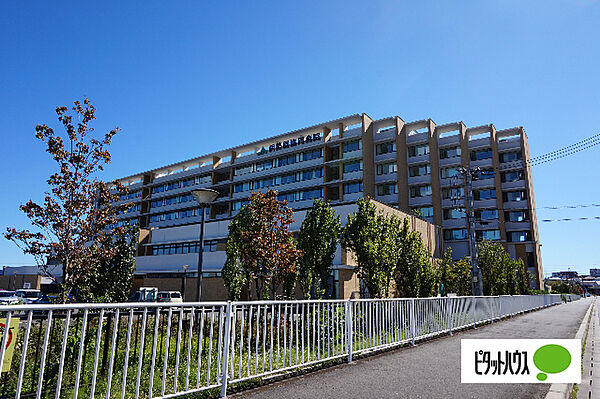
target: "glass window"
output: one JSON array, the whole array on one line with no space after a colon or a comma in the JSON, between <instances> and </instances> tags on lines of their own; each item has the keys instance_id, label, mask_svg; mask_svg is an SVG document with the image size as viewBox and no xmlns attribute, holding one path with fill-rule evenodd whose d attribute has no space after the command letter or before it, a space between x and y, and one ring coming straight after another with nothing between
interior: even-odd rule
<instances>
[{"instance_id":1,"label":"glass window","mask_svg":"<svg viewBox=\"0 0 600 399\"><path fill-rule=\"evenodd\" d=\"M398 186L394 183L392 184L383 184L377 185L377 194L380 196L388 195L397 194L398 190Z\"/></svg>"},{"instance_id":2,"label":"glass window","mask_svg":"<svg viewBox=\"0 0 600 399\"><path fill-rule=\"evenodd\" d=\"M519 231L515 232L509 232L508 235L508 241L511 242L522 242L529 241L531 240L530 233L529 231Z\"/></svg>"},{"instance_id":3,"label":"glass window","mask_svg":"<svg viewBox=\"0 0 600 399\"><path fill-rule=\"evenodd\" d=\"M416 207L412 208L412 211L416 213L417 212L423 217L433 217L433 207Z\"/></svg>"},{"instance_id":4,"label":"glass window","mask_svg":"<svg viewBox=\"0 0 600 399\"><path fill-rule=\"evenodd\" d=\"M444 159L458 157L461 155L461 147L457 146L456 147L452 147L442 148L438 151L440 151L440 159Z\"/></svg>"},{"instance_id":5,"label":"glass window","mask_svg":"<svg viewBox=\"0 0 600 399\"><path fill-rule=\"evenodd\" d=\"M505 217L506 221L511 222L520 222L524 221L529 220L529 214L528 212L523 210L524 211L515 211L505 212Z\"/></svg>"},{"instance_id":6,"label":"glass window","mask_svg":"<svg viewBox=\"0 0 600 399\"><path fill-rule=\"evenodd\" d=\"M523 159L522 158L522 154L523 153L521 151L513 152L501 153L500 156L500 162L503 163L512 162Z\"/></svg>"},{"instance_id":7,"label":"glass window","mask_svg":"<svg viewBox=\"0 0 600 399\"><path fill-rule=\"evenodd\" d=\"M478 179L481 180L490 179L494 178L494 170L492 169L484 169L483 171L482 169L478 175Z\"/></svg>"},{"instance_id":8,"label":"glass window","mask_svg":"<svg viewBox=\"0 0 600 399\"><path fill-rule=\"evenodd\" d=\"M498 219L498 211L495 209L488 209L486 210L476 210L475 213L477 219L482 220L493 220Z\"/></svg>"},{"instance_id":9,"label":"glass window","mask_svg":"<svg viewBox=\"0 0 600 399\"><path fill-rule=\"evenodd\" d=\"M511 171L509 172L502 172L501 175L501 181L504 182L512 182L521 180L525 177L523 171Z\"/></svg>"},{"instance_id":10,"label":"glass window","mask_svg":"<svg viewBox=\"0 0 600 399\"><path fill-rule=\"evenodd\" d=\"M305 152L301 155L303 156L302 159L304 161L312 160L313 159L317 159L322 157L322 149L316 149L314 150Z\"/></svg>"},{"instance_id":11,"label":"glass window","mask_svg":"<svg viewBox=\"0 0 600 399\"><path fill-rule=\"evenodd\" d=\"M216 240L207 240L209 241L204 241L204 252L216 252L217 248L218 241Z\"/></svg>"},{"instance_id":12,"label":"glass window","mask_svg":"<svg viewBox=\"0 0 600 399\"><path fill-rule=\"evenodd\" d=\"M503 198L504 202L516 202L521 201L526 199L526 193L523 191L512 191L508 192L504 192L503 194Z\"/></svg>"},{"instance_id":13,"label":"glass window","mask_svg":"<svg viewBox=\"0 0 600 399\"><path fill-rule=\"evenodd\" d=\"M350 173L359 171L363 169L362 159L358 161L356 161L348 162L344 163L344 168L343 172L346 173Z\"/></svg>"},{"instance_id":14,"label":"glass window","mask_svg":"<svg viewBox=\"0 0 600 399\"><path fill-rule=\"evenodd\" d=\"M442 188L442 199L460 199L464 198L464 187L453 187L455 188L448 187L444 187L446 188Z\"/></svg>"},{"instance_id":15,"label":"glass window","mask_svg":"<svg viewBox=\"0 0 600 399\"><path fill-rule=\"evenodd\" d=\"M410 157L414 157L421 156L429 154L429 145L427 144L419 144L421 145L417 145L408 147L408 156Z\"/></svg>"},{"instance_id":16,"label":"glass window","mask_svg":"<svg viewBox=\"0 0 600 399\"><path fill-rule=\"evenodd\" d=\"M479 230L477 231L476 232L476 239L480 241L482 240L486 240L491 241L500 240L500 230Z\"/></svg>"},{"instance_id":17,"label":"glass window","mask_svg":"<svg viewBox=\"0 0 600 399\"><path fill-rule=\"evenodd\" d=\"M390 162L392 163L378 164L377 167L377 175L381 175L386 174L393 173L397 172L397 166L396 162Z\"/></svg>"},{"instance_id":18,"label":"glass window","mask_svg":"<svg viewBox=\"0 0 600 399\"><path fill-rule=\"evenodd\" d=\"M394 141L389 141L391 142L381 143L376 145L376 154L379 155L390 153L396 151L396 142Z\"/></svg>"},{"instance_id":19,"label":"glass window","mask_svg":"<svg viewBox=\"0 0 600 399\"><path fill-rule=\"evenodd\" d=\"M300 200L311 200L317 198L322 198L322 189L311 189L313 190L308 190L300 192Z\"/></svg>"},{"instance_id":20,"label":"glass window","mask_svg":"<svg viewBox=\"0 0 600 399\"><path fill-rule=\"evenodd\" d=\"M440 174L442 179L446 178L450 178L458 176L458 169L455 167L446 167L448 168L443 168L440 170Z\"/></svg>"},{"instance_id":21,"label":"glass window","mask_svg":"<svg viewBox=\"0 0 600 399\"><path fill-rule=\"evenodd\" d=\"M462 240L467 239L467 230L465 229L453 229L449 230L444 230L444 239L447 240Z\"/></svg>"},{"instance_id":22,"label":"glass window","mask_svg":"<svg viewBox=\"0 0 600 399\"><path fill-rule=\"evenodd\" d=\"M424 185L420 186L411 186L410 189L410 193L412 198L428 196L432 194L432 190L431 185Z\"/></svg>"},{"instance_id":23,"label":"glass window","mask_svg":"<svg viewBox=\"0 0 600 399\"><path fill-rule=\"evenodd\" d=\"M474 199L475 200L483 200L496 199L496 190L494 189L489 189L487 190L477 190L473 191Z\"/></svg>"},{"instance_id":24,"label":"glass window","mask_svg":"<svg viewBox=\"0 0 600 399\"><path fill-rule=\"evenodd\" d=\"M359 140L350 141L343 144L343 152L345 153L360 150L362 147L360 138Z\"/></svg>"},{"instance_id":25,"label":"glass window","mask_svg":"<svg viewBox=\"0 0 600 399\"><path fill-rule=\"evenodd\" d=\"M361 182L357 182L353 183L346 183L344 186L344 193L347 194L362 192L363 188Z\"/></svg>"},{"instance_id":26,"label":"glass window","mask_svg":"<svg viewBox=\"0 0 600 399\"><path fill-rule=\"evenodd\" d=\"M470 155L471 161L476 161L481 160L488 159L492 158L492 150L490 149L487 149L483 150L471 151Z\"/></svg>"},{"instance_id":27,"label":"glass window","mask_svg":"<svg viewBox=\"0 0 600 399\"><path fill-rule=\"evenodd\" d=\"M428 164L423 164L425 165L411 166L409 169L409 176L412 177L428 175L430 174L430 165Z\"/></svg>"},{"instance_id":28,"label":"glass window","mask_svg":"<svg viewBox=\"0 0 600 399\"><path fill-rule=\"evenodd\" d=\"M465 218L466 214L464 210L455 208L448 208L443 210L444 219L458 219Z\"/></svg>"}]
</instances>

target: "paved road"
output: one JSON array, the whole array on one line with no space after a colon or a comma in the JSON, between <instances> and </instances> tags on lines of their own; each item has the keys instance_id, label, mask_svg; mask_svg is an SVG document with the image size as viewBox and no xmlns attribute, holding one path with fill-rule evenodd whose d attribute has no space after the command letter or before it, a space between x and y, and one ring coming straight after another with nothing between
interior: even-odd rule
<instances>
[{"instance_id":1,"label":"paved road","mask_svg":"<svg viewBox=\"0 0 600 399\"><path fill-rule=\"evenodd\" d=\"M460 338L570 338L574 337L588 307L592 302L591 298L553 307L524 315L473 330L466 330L457 334L422 343L412 348L405 348L356 361L352 363L327 369L232 396L241 399L267 398L271 399L358 398L362 399L379 398L411 398L420 399L449 398L520 399L543 398L549 389L548 384L460 384Z\"/></svg>"}]
</instances>

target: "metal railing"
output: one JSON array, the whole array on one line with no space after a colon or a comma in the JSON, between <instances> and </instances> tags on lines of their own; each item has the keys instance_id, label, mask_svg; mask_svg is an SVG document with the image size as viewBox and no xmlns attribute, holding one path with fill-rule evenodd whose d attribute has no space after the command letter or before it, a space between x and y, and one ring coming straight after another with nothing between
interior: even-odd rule
<instances>
[{"instance_id":1,"label":"metal railing","mask_svg":"<svg viewBox=\"0 0 600 399\"><path fill-rule=\"evenodd\" d=\"M152 304L146 303L46 305L21 305L0 307L0 328L1 332L0 363L4 365L0 378L0 398L60 397L107 398L170 398L212 389L224 396L229 384L281 373L341 358L351 361L353 356L405 344L489 322L505 317L561 303L561 295L538 295L532 296L460 297L398 299L322 300Z\"/></svg>"}]
</instances>

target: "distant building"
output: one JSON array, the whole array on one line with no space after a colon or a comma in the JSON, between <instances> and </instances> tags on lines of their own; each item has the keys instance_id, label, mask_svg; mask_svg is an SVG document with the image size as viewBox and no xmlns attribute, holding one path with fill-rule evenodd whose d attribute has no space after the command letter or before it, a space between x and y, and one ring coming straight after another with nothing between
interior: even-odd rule
<instances>
[{"instance_id":1,"label":"distant building","mask_svg":"<svg viewBox=\"0 0 600 399\"><path fill-rule=\"evenodd\" d=\"M569 279L574 279L579 277L577 272L575 271L561 271L557 272L552 272L552 278Z\"/></svg>"},{"instance_id":2,"label":"distant building","mask_svg":"<svg viewBox=\"0 0 600 399\"><path fill-rule=\"evenodd\" d=\"M590 271L590 276L595 277L600 277L600 269L596 268L591 268Z\"/></svg>"}]
</instances>

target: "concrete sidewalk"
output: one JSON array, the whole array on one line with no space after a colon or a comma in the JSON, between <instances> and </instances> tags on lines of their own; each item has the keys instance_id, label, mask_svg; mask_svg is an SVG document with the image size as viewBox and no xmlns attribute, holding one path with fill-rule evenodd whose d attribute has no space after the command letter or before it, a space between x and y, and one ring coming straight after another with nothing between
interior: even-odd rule
<instances>
[{"instance_id":1,"label":"concrete sidewalk","mask_svg":"<svg viewBox=\"0 0 600 399\"><path fill-rule=\"evenodd\" d=\"M450 398L475 398L494 399L543 398L549 389L549 384L460 384L460 339L468 338L573 338L592 300L589 298L530 313L474 329L467 330L448 336L421 343L413 347L403 348L390 352L358 360L354 362L283 381L232 396L239 399L264 398L280 399L289 398L300 399L307 398L413 398L417 399Z\"/></svg>"}]
</instances>

